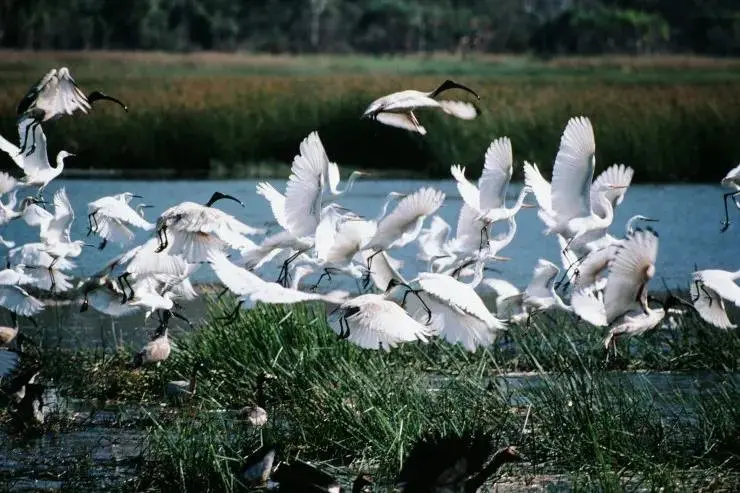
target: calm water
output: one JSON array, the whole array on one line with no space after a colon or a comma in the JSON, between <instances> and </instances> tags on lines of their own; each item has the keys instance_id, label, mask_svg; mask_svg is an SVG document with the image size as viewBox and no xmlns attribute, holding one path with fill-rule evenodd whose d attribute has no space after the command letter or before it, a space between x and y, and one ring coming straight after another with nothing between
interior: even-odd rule
<instances>
[{"instance_id":1,"label":"calm water","mask_svg":"<svg viewBox=\"0 0 740 493\"><path fill-rule=\"evenodd\" d=\"M656 278L653 282L653 288L661 288L661 276L671 286L685 286L694 267L737 269L740 237L740 214L733 210L735 222L725 234L719 231L723 214L721 188L713 185L632 185L618 210L611 232L619 236L623 235L625 221L634 214L641 214L659 219L659 223L651 223L660 234L660 246ZM145 211L152 222L166 208L185 200L205 202L215 190L238 196L246 205L246 209L231 201L222 201L217 206L253 226L263 226L273 220L267 201L255 193L256 180L208 181L119 181L107 180L73 181L58 180L52 183L47 192L47 198L59 187L65 187L78 216L73 225L73 239L84 238L87 227L86 204L101 196L130 191L144 196L144 202L156 206ZM538 258L546 258L559 264L558 246L555 237L542 236L543 225L536 216L535 209L523 209L517 216L518 229L515 239L501 254L514 259L497 265L502 277L522 287L529 282L532 268ZM409 180L371 181L359 181L353 190L340 200L341 204L366 217L372 218L377 215L388 191L411 192L422 186L435 186L448 195L440 214L454 229L462 201L452 180L432 181ZM85 250L82 258L78 259L78 275L88 275L96 271L121 250L117 245L110 244L102 253L91 248ZM405 261L403 273L411 278L424 266L416 258L416 243L395 252L394 256ZM3 231L4 238L21 243L35 240L35 231L16 220ZM195 276L197 281L207 281L215 279L208 269L201 269ZM510 190L510 205L522 185L515 183ZM285 180L272 180L273 184L282 192L285 188ZM137 241L146 239L146 233L139 233Z\"/></svg>"}]
</instances>

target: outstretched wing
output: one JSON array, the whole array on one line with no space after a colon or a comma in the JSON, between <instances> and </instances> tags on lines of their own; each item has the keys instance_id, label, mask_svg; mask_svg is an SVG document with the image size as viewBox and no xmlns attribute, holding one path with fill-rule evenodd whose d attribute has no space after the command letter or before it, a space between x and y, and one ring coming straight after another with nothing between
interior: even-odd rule
<instances>
[{"instance_id":1,"label":"outstretched wing","mask_svg":"<svg viewBox=\"0 0 740 493\"><path fill-rule=\"evenodd\" d=\"M319 222L322 203L323 186L328 164L328 158L317 132L313 132L301 142L299 155L295 156L287 186L285 198L285 221L288 231L294 236L298 238L314 234Z\"/></svg>"},{"instance_id":2,"label":"outstretched wing","mask_svg":"<svg viewBox=\"0 0 740 493\"><path fill-rule=\"evenodd\" d=\"M504 207L507 188L513 172L513 156L510 138L504 137L494 140L486 151L484 168L479 182L480 194L480 204L481 210L489 210Z\"/></svg>"},{"instance_id":3,"label":"outstretched wing","mask_svg":"<svg viewBox=\"0 0 740 493\"><path fill-rule=\"evenodd\" d=\"M595 141L590 119L583 117L576 117L570 119L564 131L554 165L552 184L552 208L558 215L560 221L566 221L573 218L589 216L591 212L590 199L590 189L595 166Z\"/></svg>"}]
</instances>

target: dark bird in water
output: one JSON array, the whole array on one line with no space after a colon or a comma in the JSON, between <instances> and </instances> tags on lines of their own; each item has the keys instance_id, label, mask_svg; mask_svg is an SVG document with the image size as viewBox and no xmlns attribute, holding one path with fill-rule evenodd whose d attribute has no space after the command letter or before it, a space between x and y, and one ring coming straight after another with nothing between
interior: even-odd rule
<instances>
[{"instance_id":1,"label":"dark bird in water","mask_svg":"<svg viewBox=\"0 0 740 493\"><path fill-rule=\"evenodd\" d=\"M522 457L512 445L496 451L492 458L493 446L489 437L481 432L466 433L462 436L452 435L445 436L429 435L416 442L408 456L396 481L396 485L405 493L474 493L506 462L522 461Z\"/></svg>"},{"instance_id":2,"label":"dark bird in water","mask_svg":"<svg viewBox=\"0 0 740 493\"><path fill-rule=\"evenodd\" d=\"M310 464L299 460L288 462L281 462L274 470L271 479L280 485L278 490L282 493L341 493L345 491L334 477ZM367 491L367 487L374 483L368 474L360 474L355 478L352 488L352 493L359 493Z\"/></svg>"},{"instance_id":3,"label":"dark bird in water","mask_svg":"<svg viewBox=\"0 0 740 493\"><path fill-rule=\"evenodd\" d=\"M121 106L127 112L127 106L116 98L107 95L99 91L95 91L86 96L80 89L65 66L58 69L52 69L30 88L18 104L16 112L19 121L29 119L33 122L25 127L25 132L20 146L22 154L28 147L29 134L34 135L33 130L42 123L57 119L64 115L72 115L77 109L85 113L91 109L94 102L102 100L112 101ZM36 143L35 139L31 144L29 154L35 150Z\"/></svg>"}]
</instances>

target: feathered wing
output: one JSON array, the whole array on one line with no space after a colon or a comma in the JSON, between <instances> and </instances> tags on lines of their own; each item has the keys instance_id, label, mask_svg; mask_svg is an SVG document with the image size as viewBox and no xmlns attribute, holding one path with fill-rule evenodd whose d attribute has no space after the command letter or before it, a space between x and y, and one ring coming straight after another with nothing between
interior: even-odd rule
<instances>
[{"instance_id":1,"label":"feathered wing","mask_svg":"<svg viewBox=\"0 0 740 493\"><path fill-rule=\"evenodd\" d=\"M35 315L43 310L44 306L43 302L30 295L23 289L17 286L0 286L0 305L13 312L21 316L29 317Z\"/></svg>"},{"instance_id":2,"label":"feathered wing","mask_svg":"<svg viewBox=\"0 0 740 493\"><path fill-rule=\"evenodd\" d=\"M91 108L90 104L84 94L77 86L69 71L66 67L62 67L58 71L55 79L52 79L45 87L37 99L37 107L51 113L72 115L78 109L85 113Z\"/></svg>"},{"instance_id":3,"label":"feathered wing","mask_svg":"<svg viewBox=\"0 0 740 493\"><path fill-rule=\"evenodd\" d=\"M47 225L45 232L42 227L41 235L46 243L53 244L70 241L70 235L71 225L74 219L74 212L64 188L61 188L55 192L53 197L54 209L54 215L51 221Z\"/></svg>"},{"instance_id":4,"label":"feathered wing","mask_svg":"<svg viewBox=\"0 0 740 493\"><path fill-rule=\"evenodd\" d=\"M26 118L21 120L18 127L20 136L20 142L25 142L26 134L26 127L33 124L33 128L28 137L29 146L32 141L35 145L31 154L22 154L23 165L22 167L26 175L31 177L43 171L50 169L47 145L47 140L41 125L36 124L32 118Z\"/></svg>"},{"instance_id":5,"label":"feathered wing","mask_svg":"<svg viewBox=\"0 0 740 493\"><path fill-rule=\"evenodd\" d=\"M694 278L698 280L717 293L721 297L740 307L740 287L731 278L731 273L721 270L711 269L709 270L699 271L694 274Z\"/></svg>"},{"instance_id":6,"label":"feathered wing","mask_svg":"<svg viewBox=\"0 0 740 493\"><path fill-rule=\"evenodd\" d=\"M368 244L372 246L375 241L389 238L397 232L402 232L401 238L394 240L393 246L403 246L414 240L421 226L420 220L437 212L444 200L446 194L432 188L423 188L402 199L391 213L380 220L375 234ZM415 225L417 230L414 230Z\"/></svg>"},{"instance_id":7,"label":"feathered wing","mask_svg":"<svg viewBox=\"0 0 740 493\"><path fill-rule=\"evenodd\" d=\"M154 224L147 221L125 202L116 200L114 204L113 201L104 207L98 209L95 217L99 222L102 217L115 220L124 223L129 224L135 227L149 231L154 228Z\"/></svg>"},{"instance_id":8,"label":"feathered wing","mask_svg":"<svg viewBox=\"0 0 740 493\"><path fill-rule=\"evenodd\" d=\"M331 328L338 334L345 333L348 327L349 333L347 340L365 349L383 349L387 351L401 343L419 340L425 343L433 333L431 329L421 324L408 315L400 306L393 302L385 299L381 295L367 294L349 300L340 306L335 315L329 321Z\"/></svg>"},{"instance_id":9,"label":"feathered wing","mask_svg":"<svg viewBox=\"0 0 740 493\"><path fill-rule=\"evenodd\" d=\"M513 156L510 138L504 137L495 140L491 143L485 154L485 162L483 171L479 181L480 197L480 206L481 210L487 210L505 207L505 201L506 191L513 172Z\"/></svg>"},{"instance_id":10,"label":"feathered wing","mask_svg":"<svg viewBox=\"0 0 740 493\"><path fill-rule=\"evenodd\" d=\"M208 257L208 261L219 280L231 291L235 294L241 296L247 296L252 294L259 290L266 283L256 275L231 263L224 254L218 253L211 253Z\"/></svg>"},{"instance_id":11,"label":"feathered wing","mask_svg":"<svg viewBox=\"0 0 740 493\"><path fill-rule=\"evenodd\" d=\"M453 165L450 169L452 175L456 182L457 188L465 204L469 207L477 211L482 211L480 195L479 189L465 177L465 168L458 165Z\"/></svg>"},{"instance_id":12,"label":"feathered wing","mask_svg":"<svg viewBox=\"0 0 740 493\"><path fill-rule=\"evenodd\" d=\"M323 186L327 170L328 158L317 132L313 132L301 142L299 149L301 154L295 156L287 186L285 198L285 221L288 231L296 237L313 235L320 220L320 213L322 205Z\"/></svg>"},{"instance_id":13,"label":"feathered wing","mask_svg":"<svg viewBox=\"0 0 740 493\"><path fill-rule=\"evenodd\" d=\"M395 127L418 133L425 136L427 132L425 128L412 118L411 113L403 113L381 112L374 116L377 121L386 125Z\"/></svg>"},{"instance_id":14,"label":"feathered wing","mask_svg":"<svg viewBox=\"0 0 740 493\"><path fill-rule=\"evenodd\" d=\"M265 182L260 182L257 186L257 194L263 196L269 203L274 217L278 225L282 228L287 230L287 224L285 214L285 196L282 194L269 183Z\"/></svg>"},{"instance_id":15,"label":"feathered wing","mask_svg":"<svg viewBox=\"0 0 740 493\"><path fill-rule=\"evenodd\" d=\"M576 117L570 119L563 133L553 169L552 190L552 208L558 216L560 221L565 221L578 217L583 217L591 215L590 191L595 165L595 142L592 125L588 118L582 117Z\"/></svg>"},{"instance_id":16,"label":"feathered wing","mask_svg":"<svg viewBox=\"0 0 740 493\"><path fill-rule=\"evenodd\" d=\"M598 175L591 186L590 191L590 202L594 212L603 218L607 214L598 198L597 194L602 193L611 203L613 207L619 206L630 184L634 174L634 170L630 167L620 164L614 164ZM603 185L610 185L623 188L618 188L603 190Z\"/></svg>"},{"instance_id":17,"label":"feathered wing","mask_svg":"<svg viewBox=\"0 0 740 493\"><path fill-rule=\"evenodd\" d=\"M439 100L439 105L444 113L451 115L464 120L470 120L474 119L478 116L479 112L475 105L471 103L461 101L443 100Z\"/></svg>"},{"instance_id":18,"label":"feathered wing","mask_svg":"<svg viewBox=\"0 0 740 493\"><path fill-rule=\"evenodd\" d=\"M475 351L477 347L490 345L494 341L497 330L503 330L506 325L487 310L482 300L471 286L460 282L444 274L422 273L417 281L431 303L428 303L435 321L433 325L447 341L453 344L459 342L469 351ZM427 311L416 297L408 296L409 311L418 321L426 322Z\"/></svg>"},{"instance_id":19,"label":"feathered wing","mask_svg":"<svg viewBox=\"0 0 740 493\"><path fill-rule=\"evenodd\" d=\"M551 296L550 287L551 284L559 272L559 268L553 264L553 263L543 259L539 259L538 262L533 270L533 276L531 281L524 292L525 297L547 298Z\"/></svg>"},{"instance_id":20,"label":"feathered wing","mask_svg":"<svg viewBox=\"0 0 740 493\"><path fill-rule=\"evenodd\" d=\"M21 153L20 148L16 146L6 139L0 135L0 149L8 155L19 168L24 169L24 157Z\"/></svg>"},{"instance_id":21,"label":"feathered wing","mask_svg":"<svg viewBox=\"0 0 740 493\"><path fill-rule=\"evenodd\" d=\"M587 322L596 326L606 326L607 324L605 307L602 299L600 299L598 291L592 287L588 287L575 290L571 296L570 303L574 313Z\"/></svg>"},{"instance_id":22,"label":"feathered wing","mask_svg":"<svg viewBox=\"0 0 740 493\"><path fill-rule=\"evenodd\" d=\"M690 294L694 307L702 319L711 324L719 328L724 329L734 328L737 326L731 323L726 313L724 300L713 290L699 281L699 288L697 288L697 282L690 283Z\"/></svg>"},{"instance_id":23,"label":"feathered wing","mask_svg":"<svg viewBox=\"0 0 740 493\"><path fill-rule=\"evenodd\" d=\"M651 230L638 230L621 242L609 263L609 270L604 298L607 320L610 324L617 318L627 312L647 305L647 284L654 275L658 249L658 235Z\"/></svg>"},{"instance_id":24,"label":"feathered wing","mask_svg":"<svg viewBox=\"0 0 740 493\"><path fill-rule=\"evenodd\" d=\"M597 280L606 275L610 259L611 259L616 251L616 247L611 246L591 252L577 265L577 275L574 275L574 287L581 288L594 284Z\"/></svg>"},{"instance_id":25,"label":"feathered wing","mask_svg":"<svg viewBox=\"0 0 740 493\"><path fill-rule=\"evenodd\" d=\"M387 253L383 251L374 256L371 264L370 277L378 290L385 292L392 278L404 284L407 282L391 261ZM368 259L371 254L368 250L363 250L361 253L366 266Z\"/></svg>"},{"instance_id":26,"label":"feathered wing","mask_svg":"<svg viewBox=\"0 0 740 493\"><path fill-rule=\"evenodd\" d=\"M325 259L328 264L340 266L349 263L362 247L375 233L378 225L373 221L349 220L343 222L339 225L334 243L330 246Z\"/></svg>"}]
</instances>

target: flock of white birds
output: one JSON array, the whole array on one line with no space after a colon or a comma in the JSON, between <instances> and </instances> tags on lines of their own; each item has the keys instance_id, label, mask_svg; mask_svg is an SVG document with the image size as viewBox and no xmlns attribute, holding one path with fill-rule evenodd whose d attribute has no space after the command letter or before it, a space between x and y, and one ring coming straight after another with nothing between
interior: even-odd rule
<instances>
[{"instance_id":1,"label":"flock of white birds","mask_svg":"<svg viewBox=\"0 0 740 493\"><path fill-rule=\"evenodd\" d=\"M648 296L648 284L655 275L659 241L656 231L635 224L653 219L636 215L626 224L624 237L614 237L607 232L634 176L631 167L613 164L594 179L596 147L591 120L574 116L564 128L550 184L534 164L524 162L525 184L513 205L506 205L506 193L514 168L512 144L506 136L494 140L485 152L484 167L477 185L467 180L465 167L452 165L451 172L463 201L455 231L436 214L445 202L445 194L429 186L406 195L391 193L373 220L361 217L337 202L363 173L354 171L341 189L339 166L330 160L316 131L301 141L284 193L265 182L257 184L256 193L268 201L280 231L255 241L265 233L214 207L218 199L240 200L216 191L207 203L184 202L168 208L153 224L143 217L143 205L132 207L133 193L126 192L93 200L86 211L90 234L98 235L103 243L92 245L69 235L75 214L63 187L54 193L49 208L43 198L44 188L63 171L67 151L58 152L55 167L50 165L42 123L89 109L94 98L121 102L97 92L85 97L66 68L50 71L23 99L18 110L19 145L0 137L0 147L23 173L20 179L0 174L0 226L19 219L38 230L38 242L15 245L12 238L1 240L8 251L7 268L0 273L0 305L13 313L13 327L3 327L3 345L8 346L18 333L17 316L31 317L44 310L44 301L30 295L24 287L56 293L74 290L84 305L116 318L143 311L146 318L156 312L161 322L150 343L135 357L138 364L162 362L170 353L166 321L178 314L179 302L199 296L188 279L196 269L209 268L238 299L240 309L250 309L257 303L287 304L308 301L324 303L329 324L338 336L363 348L388 350L402 343L439 337L472 351L492 344L510 323L527 323L535 312L560 309L598 327L607 327L605 345L608 349L617 336L641 334L659 325L674 301L692 305L704 320L723 329L734 327L725 311L725 300L740 307L740 271L704 270L693 273L690 303L671 296L663 302ZM521 291L503 279L485 277L488 264L508 260L498 254L515 238L517 213L524 207L537 207L547 235L557 235L561 249L555 252L563 269L548 260L540 259L534 267L531 282ZM448 80L433 92L403 91L373 101L363 116L425 135L414 111L429 107L462 119L474 119L478 110L472 103L435 99L448 89L472 90ZM75 284L71 271L86 246L102 248L111 242L131 249L111 259L96 275ZM429 267L412 279L404 279L392 251L416 242L419 256ZM361 280L367 291L359 294L325 288L336 275ZM740 209L740 165L721 182L735 191L725 195ZM153 232L148 242L129 248L134 228ZM29 187L38 187L37 194L17 200ZM304 281L309 274L318 278L311 286ZM525 203L533 195L537 205ZM495 303L483 302L493 294Z\"/></svg>"}]
</instances>

